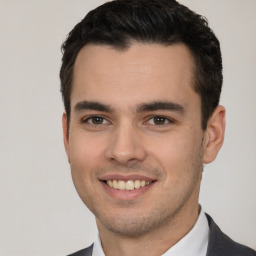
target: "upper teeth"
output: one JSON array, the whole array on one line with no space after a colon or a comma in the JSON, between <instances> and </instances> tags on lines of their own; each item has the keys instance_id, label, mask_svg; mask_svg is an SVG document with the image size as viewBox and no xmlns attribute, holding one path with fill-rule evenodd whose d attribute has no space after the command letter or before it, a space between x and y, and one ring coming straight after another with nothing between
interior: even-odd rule
<instances>
[{"instance_id":1,"label":"upper teeth","mask_svg":"<svg viewBox=\"0 0 256 256\"><path fill-rule=\"evenodd\" d=\"M134 180L136 181L130 180L126 181L120 180L107 180L107 184L112 188L123 190L131 190L138 189L145 186L150 184L151 182L143 180Z\"/></svg>"}]
</instances>

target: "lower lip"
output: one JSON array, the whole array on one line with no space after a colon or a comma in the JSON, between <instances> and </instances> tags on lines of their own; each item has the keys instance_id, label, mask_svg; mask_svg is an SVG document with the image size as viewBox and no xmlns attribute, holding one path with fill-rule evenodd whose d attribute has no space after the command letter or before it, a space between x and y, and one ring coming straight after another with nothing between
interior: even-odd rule
<instances>
[{"instance_id":1,"label":"lower lip","mask_svg":"<svg viewBox=\"0 0 256 256\"><path fill-rule=\"evenodd\" d=\"M141 196L153 186L155 182L153 182L150 184L145 186L138 189L130 190L121 190L112 188L108 186L105 182L101 182L103 186L103 187L108 194L113 197L117 199L124 200L133 200L138 198Z\"/></svg>"}]
</instances>

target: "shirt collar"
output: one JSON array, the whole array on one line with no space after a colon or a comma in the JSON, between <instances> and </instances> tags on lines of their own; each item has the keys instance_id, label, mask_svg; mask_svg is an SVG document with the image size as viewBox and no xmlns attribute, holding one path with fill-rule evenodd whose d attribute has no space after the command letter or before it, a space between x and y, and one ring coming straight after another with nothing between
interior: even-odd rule
<instances>
[{"instance_id":1,"label":"shirt collar","mask_svg":"<svg viewBox=\"0 0 256 256\"><path fill-rule=\"evenodd\" d=\"M209 227L207 219L205 214L201 208L201 210L198 219L194 226L186 236L184 237L163 254L162 256L185 256L183 255L190 256L206 256L207 249L208 245L209 233Z\"/></svg>"},{"instance_id":2,"label":"shirt collar","mask_svg":"<svg viewBox=\"0 0 256 256\"><path fill-rule=\"evenodd\" d=\"M206 256L209 234L209 227L207 219L205 214L201 208L201 210L199 216L196 223L189 233L163 254L161 255L164 256L185 256L183 255L190 256ZM98 234L97 238L94 243L92 256L105 256L105 255L102 248L100 238Z\"/></svg>"},{"instance_id":3,"label":"shirt collar","mask_svg":"<svg viewBox=\"0 0 256 256\"><path fill-rule=\"evenodd\" d=\"M93 249L92 256L105 256L105 255L102 248L100 239L99 234L98 234L96 239L93 245Z\"/></svg>"}]
</instances>

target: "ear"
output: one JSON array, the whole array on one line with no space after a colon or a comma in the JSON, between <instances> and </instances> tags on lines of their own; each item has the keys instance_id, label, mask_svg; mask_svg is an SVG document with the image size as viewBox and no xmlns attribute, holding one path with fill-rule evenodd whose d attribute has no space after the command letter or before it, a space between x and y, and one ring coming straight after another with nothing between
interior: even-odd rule
<instances>
[{"instance_id":1,"label":"ear","mask_svg":"<svg viewBox=\"0 0 256 256\"><path fill-rule=\"evenodd\" d=\"M203 163L206 164L211 162L214 161L222 145L224 140L225 126L225 109L224 107L219 105L214 111L212 115L208 121L207 126L205 133L204 140L204 148Z\"/></svg>"},{"instance_id":2,"label":"ear","mask_svg":"<svg viewBox=\"0 0 256 256\"><path fill-rule=\"evenodd\" d=\"M66 113L64 112L62 116L62 120L63 136L65 149L68 159L68 160L70 163L69 158L69 137L68 122Z\"/></svg>"}]
</instances>

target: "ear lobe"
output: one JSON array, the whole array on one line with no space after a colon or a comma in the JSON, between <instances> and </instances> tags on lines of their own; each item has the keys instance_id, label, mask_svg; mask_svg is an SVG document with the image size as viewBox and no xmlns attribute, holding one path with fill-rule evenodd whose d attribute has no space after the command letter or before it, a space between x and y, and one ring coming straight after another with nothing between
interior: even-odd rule
<instances>
[{"instance_id":1,"label":"ear lobe","mask_svg":"<svg viewBox=\"0 0 256 256\"><path fill-rule=\"evenodd\" d=\"M204 144L204 148L203 163L207 164L215 160L216 157L222 145L224 140L225 126L225 109L224 107L219 105L214 111L212 115L208 121L207 126L205 133Z\"/></svg>"},{"instance_id":2,"label":"ear lobe","mask_svg":"<svg viewBox=\"0 0 256 256\"><path fill-rule=\"evenodd\" d=\"M62 121L63 135L64 145L67 156L68 158L68 160L70 163L69 158L69 138L68 123L67 116L65 112L64 112L62 116Z\"/></svg>"}]
</instances>

